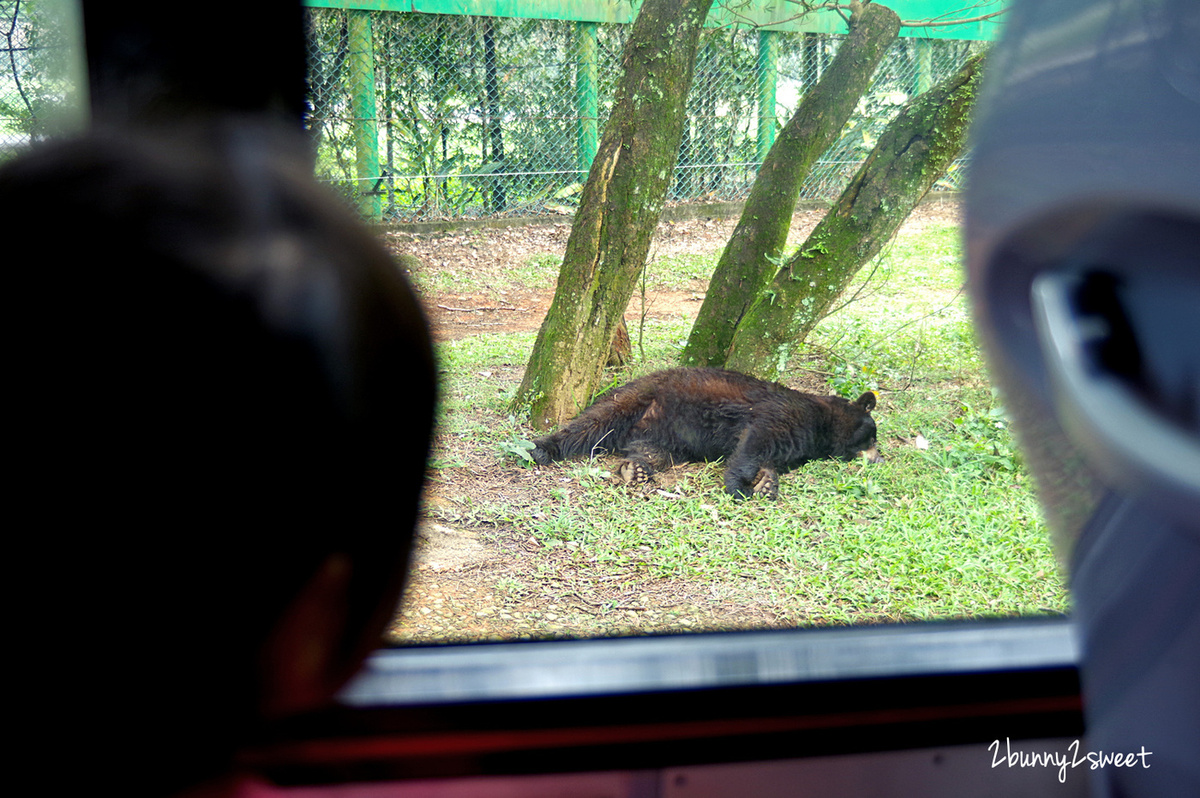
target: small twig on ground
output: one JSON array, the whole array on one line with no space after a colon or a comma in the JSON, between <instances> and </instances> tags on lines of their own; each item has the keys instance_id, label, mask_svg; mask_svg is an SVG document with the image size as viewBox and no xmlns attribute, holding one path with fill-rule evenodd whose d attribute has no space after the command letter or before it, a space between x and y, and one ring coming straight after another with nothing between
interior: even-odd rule
<instances>
[{"instance_id":1,"label":"small twig on ground","mask_svg":"<svg viewBox=\"0 0 1200 798\"><path fill-rule=\"evenodd\" d=\"M501 310L512 311L521 311L524 309L514 306L509 307L495 306L485 306L470 308L451 307L446 305L438 304L437 307L444 310L455 312L473 312Z\"/></svg>"}]
</instances>

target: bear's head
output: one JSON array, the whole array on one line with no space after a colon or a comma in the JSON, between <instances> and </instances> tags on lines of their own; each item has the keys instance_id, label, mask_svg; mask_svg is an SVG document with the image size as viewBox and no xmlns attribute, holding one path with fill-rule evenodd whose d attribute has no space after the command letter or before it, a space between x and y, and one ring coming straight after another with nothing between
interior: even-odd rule
<instances>
[{"instance_id":1,"label":"bear's head","mask_svg":"<svg viewBox=\"0 0 1200 798\"><path fill-rule=\"evenodd\" d=\"M860 454L872 463L882 462L883 458L877 447L875 422L870 414L876 405L876 395L872 392L865 392L854 403L843 399L844 405L845 423L839 427L842 433L837 442L841 450L834 455L846 461L851 461Z\"/></svg>"}]
</instances>

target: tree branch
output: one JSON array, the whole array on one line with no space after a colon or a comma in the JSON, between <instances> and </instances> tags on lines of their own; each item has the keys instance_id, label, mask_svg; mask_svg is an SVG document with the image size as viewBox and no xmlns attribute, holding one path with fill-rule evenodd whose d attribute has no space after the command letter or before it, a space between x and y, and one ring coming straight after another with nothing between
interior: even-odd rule
<instances>
[{"instance_id":1,"label":"tree branch","mask_svg":"<svg viewBox=\"0 0 1200 798\"><path fill-rule=\"evenodd\" d=\"M1003 9L992 13L971 18L966 18L947 20L904 21L900 22L902 27L938 27L972 23L983 21L997 17L1007 13L1008 9Z\"/></svg>"}]
</instances>

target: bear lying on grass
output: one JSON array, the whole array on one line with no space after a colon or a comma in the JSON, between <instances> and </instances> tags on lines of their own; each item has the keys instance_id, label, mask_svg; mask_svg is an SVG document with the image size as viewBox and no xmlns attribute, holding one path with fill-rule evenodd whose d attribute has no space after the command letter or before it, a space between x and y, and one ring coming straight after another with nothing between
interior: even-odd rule
<instances>
[{"instance_id":1,"label":"bear lying on grass","mask_svg":"<svg viewBox=\"0 0 1200 798\"><path fill-rule=\"evenodd\" d=\"M778 476L815 459L838 458L849 461L862 452L872 463L883 460L876 447L876 426L870 414L876 402L874 393L865 393L853 403L841 397L806 394L732 371L710 368L676 368L653 373L607 392L581 414L553 434L535 439L531 457L540 465L580 455L615 453L626 457L617 470L626 483L639 483L676 462L726 459L725 491L739 499L758 494L775 499L778 494Z\"/></svg>"}]
</instances>

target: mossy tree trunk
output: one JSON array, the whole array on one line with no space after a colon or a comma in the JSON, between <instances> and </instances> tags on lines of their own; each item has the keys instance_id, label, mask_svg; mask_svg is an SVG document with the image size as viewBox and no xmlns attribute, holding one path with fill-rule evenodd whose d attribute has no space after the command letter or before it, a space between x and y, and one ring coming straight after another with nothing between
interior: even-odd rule
<instances>
[{"instance_id":1,"label":"mossy tree trunk","mask_svg":"<svg viewBox=\"0 0 1200 798\"><path fill-rule=\"evenodd\" d=\"M900 19L893 11L879 4L853 3L849 37L839 45L837 55L818 83L807 93L769 151L752 186L739 221L717 265L681 358L684 365L723 366L738 323L778 270L800 190L815 161L832 145L869 85L876 68L899 31Z\"/></svg>"},{"instance_id":2,"label":"mossy tree trunk","mask_svg":"<svg viewBox=\"0 0 1200 798\"><path fill-rule=\"evenodd\" d=\"M976 56L943 83L911 100L889 127L843 193L805 242L756 299L738 325L725 365L729 368L769 379L777 377L792 353L824 315L861 266L875 256L961 151L980 79L983 56Z\"/></svg>"},{"instance_id":3,"label":"mossy tree trunk","mask_svg":"<svg viewBox=\"0 0 1200 798\"><path fill-rule=\"evenodd\" d=\"M545 428L570 418L589 402L598 386L613 338L644 265L674 169L701 27L713 0L645 0L633 26L623 54L623 76L582 195L567 246L552 304L541 326L524 377L512 405L516 411L528 411L534 427Z\"/></svg>"}]
</instances>

